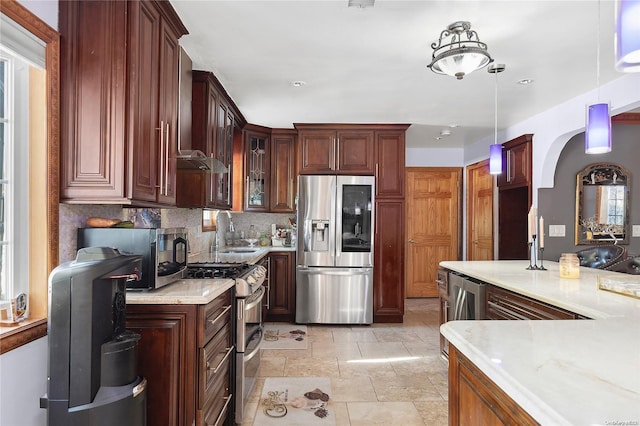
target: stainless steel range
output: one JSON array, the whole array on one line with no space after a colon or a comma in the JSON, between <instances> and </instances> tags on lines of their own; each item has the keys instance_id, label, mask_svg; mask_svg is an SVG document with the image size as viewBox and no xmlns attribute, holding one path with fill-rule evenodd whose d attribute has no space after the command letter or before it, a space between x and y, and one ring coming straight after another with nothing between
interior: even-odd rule
<instances>
[{"instance_id":1,"label":"stainless steel range","mask_svg":"<svg viewBox=\"0 0 640 426\"><path fill-rule=\"evenodd\" d=\"M233 392L237 397L235 403L235 421L239 424L243 422L243 414L249 394L253 388L257 377L260 363L260 350L263 334L262 303L265 293L264 283L266 276L266 268L259 265L251 265L244 263L212 263L200 262L198 263L189 263L187 271L187 278L201 279L212 278L227 278L235 280L236 308L235 341L236 352L235 375L235 388Z\"/></svg>"}]
</instances>

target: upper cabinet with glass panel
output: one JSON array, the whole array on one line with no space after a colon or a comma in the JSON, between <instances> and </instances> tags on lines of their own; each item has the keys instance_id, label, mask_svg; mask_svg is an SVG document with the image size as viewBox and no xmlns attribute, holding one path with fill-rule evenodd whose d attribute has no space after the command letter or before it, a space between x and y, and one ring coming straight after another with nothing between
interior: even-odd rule
<instances>
[{"instance_id":1,"label":"upper cabinet with glass panel","mask_svg":"<svg viewBox=\"0 0 640 426\"><path fill-rule=\"evenodd\" d=\"M577 174L576 203L576 244L580 245L603 244L629 244L629 206L630 172L617 164L605 164L601 163L587 166Z\"/></svg>"}]
</instances>

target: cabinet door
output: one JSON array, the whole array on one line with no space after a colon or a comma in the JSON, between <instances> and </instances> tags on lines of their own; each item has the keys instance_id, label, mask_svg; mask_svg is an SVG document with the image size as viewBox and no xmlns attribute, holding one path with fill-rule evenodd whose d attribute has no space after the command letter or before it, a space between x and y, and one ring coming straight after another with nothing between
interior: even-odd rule
<instances>
[{"instance_id":1,"label":"cabinet door","mask_svg":"<svg viewBox=\"0 0 640 426\"><path fill-rule=\"evenodd\" d=\"M178 41L178 36L170 27L165 20L161 20L160 30L159 97L159 115L161 123L164 123L165 130L163 134L165 139L164 143L161 142L161 150L158 163L159 167L160 185L157 201L161 204L170 206L176 203L176 181L177 169L176 164L178 129L179 58L180 52Z\"/></svg>"},{"instance_id":2,"label":"cabinet door","mask_svg":"<svg viewBox=\"0 0 640 426\"><path fill-rule=\"evenodd\" d=\"M269 308L267 312L267 321L276 321L293 322L295 313L295 275L294 266L295 252L273 252L269 254L270 260L270 265L269 278L270 282L269 301Z\"/></svg>"},{"instance_id":3,"label":"cabinet door","mask_svg":"<svg viewBox=\"0 0 640 426\"><path fill-rule=\"evenodd\" d=\"M61 74L65 77L60 80L61 107L60 112L61 137L60 142L61 157L60 190L61 202L91 202L102 201L126 203L125 185L126 93L126 33L127 11L125 2L66 2L60 2L60 62Z\"/></svg>"},{"instance_id":4,"label":"cabinet door","mask_svg":"<svg viewBox=\"0 0 640 426\"><path fill-rule=\"evenodd\" d=\"M247 131L246 136L246 173L245 180L246 190L245 210L250 211L268 211L269 207L269 190L270 156L269 152L270 146L268 134L252 131Z\"/></svg>"},{"instance_id":5,"label":"cabinet door","mask_svg":"<svg viewBox=\"0 0 640 426\"><path fill-rule=\"evenodd\" d=\"M375 220L376 224L374 258L374 322L402 322L404 311L404 238L405 232L404 228L405 206L404 200L400 199L382 201L377 200L375 204Z\"/></svg>"},{"instance_id":6,"label":"cabinet door","mask_svg":"<svg viewBox=\"0 0 640 426\"><path fill-rule=\"evenodd\" d=\"M336 132L333 130L306 130L299 133L299 173L303 175L306 174L330 174L335 173L335 158Z\"/></svg>"},{"instance_id":7,"label":"cabinet door","mask_svg":"<svg viewBox=\"0 0 640 426\"><path fill-rule=\"evenodd\" d=\"M521 136L503 144L503 172L498 177L497 184L501 189L515 187L528 186L531 184L532 150L532 135L528 134Z\"/></svg>"},{"instance_id":8,"label":"cabinet door","mask_svg":"<svg viewBox=\"0 0 640 426\"><path fill-rule=\"evenodd\" d=\"M283 134L283 135L272 133L270 145L271 167L271 171L270 178L271 182L270 203L270 212L286 213L295 212L296 208L295 203L296 186L295 162L296 164L295 138L295 134Z\"/></svg>"},{"instance_id":9,"label":"cabinet door","mask_svg":"<svg viewBox=\"0 0 640 426\"><path fill-rule=\"evenodd\" d=\"M335 170L337 174L356 175L373 175L375 170L374 161L374 132L365 130L343 130L337 131L336 144Z\"/></svg>"},{"instance_id":10,"label":"cabinet door","mask_svg":"<svg viewBox=\"0 0 640 426\"><path fill-rule=\"evenodd\" d=\"M405 130L400 131L380 131L376 132L376 154L375 161L376 193L376 197L404 197L405 191Z\"/></svg>"},{"instance_id":11,"label":"cabinet door","mask_svg":"<svg viewBox=\"0 0 640 426\"><path fill-rule=\"evenodd\" d=\"M147 403L147 426L183 425L192 425L195 418L195 394L194 378L196 373L197 359L195 335L197 327L196 305L127 305L126 315L127 329L142 335L137 347L138 357L138 373L148 380Z\"/></svg>"},{"instance_id":12,"label":"cabinet door","mask_svg":"<svg viewBox=\"0 0 640 426\"><path fill-rule=\"evenodd\" d=\"M160 31L160 16L158 11L152 3L146 2L128 2L129 7L130 27L131 38L129 64L129 86L130 92L129 101L130 131L128 140L130 153L129 164L131 168L132 180L131 197L139 201L156 202L159 190L159 162L161 146L165 141L166 126L160 126L158 107L159 68L159 50L158 43Z\"/></svg>"}]
</instances>

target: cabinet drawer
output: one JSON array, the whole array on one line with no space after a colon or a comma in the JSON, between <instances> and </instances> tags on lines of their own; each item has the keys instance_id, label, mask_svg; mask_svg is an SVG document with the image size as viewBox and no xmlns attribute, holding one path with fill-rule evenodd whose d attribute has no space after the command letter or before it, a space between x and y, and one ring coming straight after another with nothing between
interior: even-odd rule
<instances>
[{"instance_id":1,"label":"cabinet drawer","mask_svg":"<svg viewBox=\"0 0 640 426\"><path fill-rule=\"evenodd\" d=\"M223 383L223 377L229 377L229 365L227 363L221 372L222 374L215 381L214 386L211 390L211 394L207 395L207 399L204 406L201 411L203 419L202 424L214 426L223 425L227 423L225 421L229 415L233 400L233 396L229 391L228 381Z\"/></svg>"},{"instance_id":2,"label":"cabinet drawer","mask_svg":"<svg viewBox=\"0 0 640 426\"><path fill-rule=\"evenodd\" d=\"M576 314L515 293L495 286L489 286L487 292L487 307L486 311L489 319L519 319L523 320L536 319L556 320L561 319L576 319Z\"/></svg>"},{"instance_id":3,"label":"cabinet drawer","mask_svg":"<svg viewBox=\"0 0 640 426\"><path fill-rule=\"evenodd\" d=\"M227 323L213 339L203 348L199 348L199 367L198 406L200 409L205 406L208 399L215 392L216 387L227 388L229 381L229 367L231 358L233 355L234 349L231 343L231 326Z\"/></svg>"},{"instance_id":4,"label":"cabinet drawer","mask_svg":"<svg viewBox=\"0 0 640 426\"><path fill-rule=\"evenodd\" d=\"M448 297L449 290L448 287L448 275L447 271L442 269L438 269L437 272L436 283L438 288L443 295L447 295L447 299Z\"/></svg>"},{"instance_id":5,"label":"cabinet drawer","mask_svg":"<svg viewBox=\"0 0 640 426\"><path fill-rule=\"evenodd\" d=\"M232 305L231 298L231 289L224 294L217 298L207 305L204 309L203 321L204 321L203 327L204 333L203 339L200 344L205 344L227 324L231 322Z\"/></svg>"}]
</instances>

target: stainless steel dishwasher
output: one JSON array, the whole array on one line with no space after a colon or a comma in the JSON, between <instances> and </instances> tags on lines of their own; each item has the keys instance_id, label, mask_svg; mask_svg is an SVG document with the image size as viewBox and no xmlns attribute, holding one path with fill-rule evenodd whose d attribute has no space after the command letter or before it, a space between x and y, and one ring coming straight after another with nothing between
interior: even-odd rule
<instances>
[{"instance_id":1,"label":"stainless steel dishwasher","mask_svg":"<svg viewBox=\"0 0 640 426\"><path fill-rule=\"evenodd\" d=\"M486 284L465 276L453 273L449 273L449 294L450 298L449 315L449 320L475 320L486 319Z\"/></svg>"}]
</instances>

